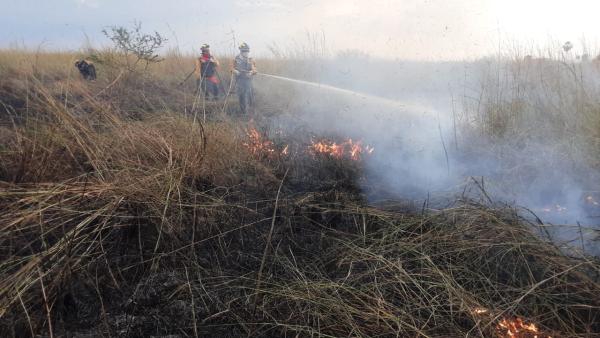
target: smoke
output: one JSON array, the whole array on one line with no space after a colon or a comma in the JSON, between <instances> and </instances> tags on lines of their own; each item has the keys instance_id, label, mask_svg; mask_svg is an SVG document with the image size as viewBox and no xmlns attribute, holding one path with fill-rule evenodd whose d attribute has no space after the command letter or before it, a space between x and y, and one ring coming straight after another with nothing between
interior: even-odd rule
<instances>
[{"instance_id":1,"label":"smoke","mask_svg":"<svg viewBox=\"0 0 600 338\"><path fill-rule=\"evenodd\" d=\"M315 133L360 139L376 149L365 163L369 184L377 184L377 189L365 189L367 196L373 201L389 198L424 200L436 195L461 194L472 177L485 181L485 188L494 201L521 206L530 210L545 222L576 226L547 228L557 242L579 243L589 252L597 253L591 240L595 232L584 229L595 227L600 210L587 199L598 190L598 171L592 160L596 154L590 148L590 136L586 124L593 115L589 107L600 76L597 70L589 65L575 63L565 66L564 62L546 60L542 62L511 60L483 60L472 62L407 62L375 60L361 54L320 61L318 66L300 64L289 72L304 75L316 82L290 81L275 77L261 77L256 86L266 95L276 98L289 114L275 123L291 126L300 124L309 126Z\"/></svg>"}]
</instances>

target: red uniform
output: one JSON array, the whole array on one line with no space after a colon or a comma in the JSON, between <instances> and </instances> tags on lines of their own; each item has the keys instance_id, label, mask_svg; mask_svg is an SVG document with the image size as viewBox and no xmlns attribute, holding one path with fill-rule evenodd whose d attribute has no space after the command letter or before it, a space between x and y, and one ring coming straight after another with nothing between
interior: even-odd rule
<instances>
[{"instance_id":1,"label":"red uniform","mask_svg":"<svg viewBox=\"0 0 600 338\"><path fill-rule=\"evenodd\" d=\"M218 98L219 92L218 83L219 85L219 79L217 75L217 69L219 66L219 62L213 57L208 53L203 53L201 57L196 60L196 67L195 71L198 85L200 89L204 92L206 98L208 98L211 94L215 100Z\"/></svg>"}]
</instances>

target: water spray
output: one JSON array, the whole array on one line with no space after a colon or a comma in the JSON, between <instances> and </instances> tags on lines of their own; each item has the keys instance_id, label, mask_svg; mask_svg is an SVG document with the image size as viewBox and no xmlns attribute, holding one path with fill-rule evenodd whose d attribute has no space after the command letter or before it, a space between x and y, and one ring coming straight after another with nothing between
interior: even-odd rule
<instances>
[{"instance_id":1,"label":"water spray","mask_svg":"<svg viewBox=\"0 0 600 338\"><path fill-rule=\"evenodd\" d=\"M323 90L331 91L352 96L356 98L373 101L376 101L390 106L394 108L401 108L406 111L414 111L425 112L433 114L432 109L427 107L414 104L407 104L403 102L369 94L337 87L330 85L285 77L281 76L263 73L256 73L259 75L268 78L279 80Z\"/></svg>"}]
</instances>

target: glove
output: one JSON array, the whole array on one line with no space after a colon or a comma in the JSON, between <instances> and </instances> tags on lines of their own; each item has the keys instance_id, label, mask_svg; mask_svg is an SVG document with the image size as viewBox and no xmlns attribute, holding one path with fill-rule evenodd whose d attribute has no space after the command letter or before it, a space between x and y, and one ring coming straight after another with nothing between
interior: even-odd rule
<instances>
[{"instance_id":1,"label":"glove","mask_svg":"<svg viewBox=\"0 0 600 338\"><path fill-rule=\"evenodd\" d=\"M238 75L240 75L240 72L238 70L234 69L233 72L233 74Z\"/></svg>"}]
</instances>

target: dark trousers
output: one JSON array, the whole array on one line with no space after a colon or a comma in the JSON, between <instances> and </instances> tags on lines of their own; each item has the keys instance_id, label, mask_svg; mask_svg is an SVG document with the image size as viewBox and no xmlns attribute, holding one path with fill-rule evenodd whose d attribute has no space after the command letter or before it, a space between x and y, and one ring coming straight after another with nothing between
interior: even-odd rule
<instances>
[{"instance_id":1,"label":"dark trousers","mask_svg":"<svg viewBox=\"0 0 600 338\"><path fill-rule=\"evenodd\" d=\"M200 90L204 93L204 97L207 99L217 100L219 96L219 89L218 84L215 83L205 78L206 79L198 79L197 81L199 89Z\"/></svg>"},{"instance_id":2,"label":"dark trousers","mask_svg":"<svg viewBox=\"0 0 600 338\"><path fill-rule=\"evenodd\" d=\"M254 106L254 94L252 85L252 81L242 80L238 80L237 85L237 91L239 103L243 114L248 114L250 109Z\"/></svg>"}]
</instances>

